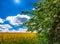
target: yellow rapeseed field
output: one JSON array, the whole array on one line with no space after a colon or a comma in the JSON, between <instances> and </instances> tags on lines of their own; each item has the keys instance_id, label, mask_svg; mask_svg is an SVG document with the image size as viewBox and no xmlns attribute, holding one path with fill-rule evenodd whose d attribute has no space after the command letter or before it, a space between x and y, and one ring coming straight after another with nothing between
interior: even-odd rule
<instances>
[{"instance_id":1,"label":"yellow rapeseed field","mask_svg":"<svg viewBox=\"0 0 60 44\"><path fill-rule=\"evenodd\" d=\"M13 44L33 44L33 42L37 42L38 40L35 33L21 33L17 32L19 33L15 32L17 33L13 32L14 33L2 32L4 33L0 33L0 43L3 44L11 44L9 43ZM30 42L31 43L29 43L29 42Z\"/></svg>"}]
</instances>

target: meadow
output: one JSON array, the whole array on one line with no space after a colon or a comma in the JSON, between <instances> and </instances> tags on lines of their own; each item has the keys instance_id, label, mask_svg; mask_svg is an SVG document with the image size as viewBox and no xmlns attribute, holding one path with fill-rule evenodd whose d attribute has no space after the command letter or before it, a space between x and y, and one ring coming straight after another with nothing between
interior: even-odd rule
<instances>
[{"instance_id":1,"label":"meadow","mask_svg":"<svg viewBox=\"0 0 60 44\"><path fill-rule=\"evenodd\" d=\"M0 33L0 44L37 44L38 43L38 39L37 38L36 33L18 33L12 32L14 33L2 32L4 33Z\"/></svg>"}]
</instances>

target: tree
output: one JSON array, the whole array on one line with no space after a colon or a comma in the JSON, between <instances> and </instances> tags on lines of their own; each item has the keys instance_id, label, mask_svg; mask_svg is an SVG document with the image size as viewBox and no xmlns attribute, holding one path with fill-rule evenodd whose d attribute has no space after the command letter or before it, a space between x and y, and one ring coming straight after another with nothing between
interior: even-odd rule
<instances>
[{"instance_id":1,"label":"tree","mask_svg":"<svg viewBox=\"0 0 60 44\"><path fill-rule=\"evenodd\" d=\"M53 43L60 44L59 40L60 42L59 38L60 40L60 0L41 0L37 5L35 9L35 10L32 11L33 15L34 13L34 17L32 17L29 21L25 23L28 27L28 30L26 31L33 31L31 32L36 31L38 32L36 33L40 33L45 30L47 32L49 32L49 44L55 44Z\"/></svg>"}]
</instances>

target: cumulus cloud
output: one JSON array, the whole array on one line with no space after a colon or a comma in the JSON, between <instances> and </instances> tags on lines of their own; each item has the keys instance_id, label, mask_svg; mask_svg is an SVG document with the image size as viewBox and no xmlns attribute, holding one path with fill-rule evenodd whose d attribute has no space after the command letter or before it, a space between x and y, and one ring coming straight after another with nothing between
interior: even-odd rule
<instances>
[{"instance_id":1,"label":"cumulus cloud","mask_svg":"<svg viewBox=\"0 0 60 44\"><path fill-rule=\"evenodd\" d=\"M19 31L22 32L26 32L27 31L27 27L26 29L20 28L19 27Z\"/></svg>"},{"instance_id":2,"label":"cumulus cloud","mask_svg":"<svg viewBox=\"0 0 60 44\"><path fill-rule=\"evenodd\" d=\"M19 14L15 16L9 16L5 18L7 19L4 19L0 18L0 23L4 23L4 24L0 24L0 32L26 32L27 30L28 29L24 26L23 28L18 27L19 25L23 25L22 24L30 19L30 16L26 15L21 15ZM17 29L15 29L14 25L15 27L16 25L18 26L16 28L19 28ZM5 24L6 23L7 20L9 23ZM12 24L13 26L11 26ZM11 25L10 26L10 24L11 24Z\"/></svg>"},{"instance_id":3,"label":"cumulus cloud","mask_svg":"<svg viewBox=\"0 0 60 44\"><path fill-rule=\"evenodd\" d=\"M0 23L4 23L5 20L1 18L0 19Z\"/></svg>"},{"instance_id":4,"label":"cumulus cloud","mask_svg":"<svg viewBox=\"0 0 60 44\"><path fill-rule=\"evenodd\" d=\"M7 31L10 32L26 32L27 29L20 28L17 30L13 29L12 31Z\"/></svg>"},{"instance_id":5,"label":"cumulus cloud","mask_svg":"<svg viewBox=\"0 0 60 44\"><path fill-rule=\"evenodd\" d=\"M19 14L15 16L9 16L5 19L11 23L9 24L16 25L23 24L25 22L29 19L30 19L30 16L26 15L21 15Z\"/></svg>"},{"instance_id":6,"label":"cumulus cloud","mask_svg":"<svg viewBox=\"0 0 60 44\"><path fill-rule=\"evenodd\" d=\"M10 28L11 29L13 28L8 24L0 24L0 32L8 32Z\"/></svg>"},{"instance_id":7,"label":"cumulus cloud","mask_svg":"<svg viewBox=\"0 0 60 44\"><path fill-rule=\"evenodd\" d=\"M8 24L2 24L4 25L0 24L0 32L26 32L27 28L23 29L25 28L20 28L17 30L13 29L13 27ZM10 30L11 29L13 30Z\"/></svg>"}]
</instances>

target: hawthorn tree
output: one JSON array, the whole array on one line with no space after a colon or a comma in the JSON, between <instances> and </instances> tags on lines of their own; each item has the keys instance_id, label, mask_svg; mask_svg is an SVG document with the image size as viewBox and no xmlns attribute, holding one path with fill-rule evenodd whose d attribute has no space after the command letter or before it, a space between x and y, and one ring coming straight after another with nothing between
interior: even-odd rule
<instances>
[{"instance_id":1,"label":"hawthorn tree","mask_svg":"<svg viewBox=\"0 0 60 44\"><path fill-rule=\"evenodd\" d=\"M44 31L49 33L49 44L60 44L60 0L39 0L38 4L36 4L36 6L32 12L28 14L33 14L31 15L35 14L34 15L30 20L25 23L25 25L29 26L28 27L28 30L26 31L32 31L30 32L37 31L37 33L42 33L40 32Z\"/></svg>"}]
</instances>

